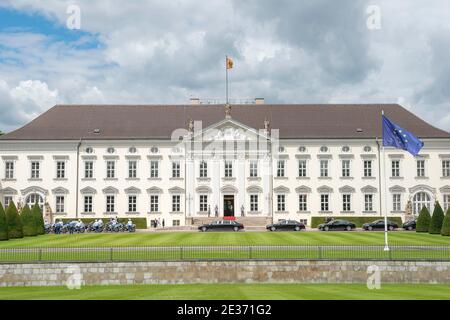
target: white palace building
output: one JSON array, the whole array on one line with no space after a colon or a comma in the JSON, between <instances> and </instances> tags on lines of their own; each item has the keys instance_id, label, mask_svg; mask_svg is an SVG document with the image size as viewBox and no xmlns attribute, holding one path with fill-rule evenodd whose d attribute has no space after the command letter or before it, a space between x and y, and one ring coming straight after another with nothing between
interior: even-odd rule
<instances>
[{"instance_id":1,"label":"white palace building","mask_svg":"<svg viewBox=\"0 0 450 320\"><path fill-rule=\"evenodd\" d=\"M12 200L20 206L38 201L44 209L47 218L108 218L113 216L164 220L166 226L183 226L213 218L232 217L246 220L251 226L251 220L268 222L288 218L310 223L312 217L382 216L386 206L389 216L404 217L409 202L414 214L425 205L432 209L436 199L447 209L450 202L450 134L432 126L397 104L339 105L279 105L265 104L263 99L256 99L254 103L229 105L203 104L196 98L187 105L57 105L20 129L0 137L0 199L5 206ZM387 148L383 160L381 148L381 110L393 121L422 139L425 144L418 158L398 149ZM382 175L385 162L387 175Z\"/></svg>"}]
</instances>

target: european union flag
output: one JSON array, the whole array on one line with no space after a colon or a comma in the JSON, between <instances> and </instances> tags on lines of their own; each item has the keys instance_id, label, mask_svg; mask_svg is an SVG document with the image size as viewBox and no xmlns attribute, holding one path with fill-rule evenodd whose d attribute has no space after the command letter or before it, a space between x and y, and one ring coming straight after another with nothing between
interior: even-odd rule
<instances>
[{"instance_id":1,"label":"european union flag","mask_svg":"<svg viewBox=\"0 0 450 320\"><path fill-rule=\"evenodd\" d=\"M386 117L382 114L383 146L391 146L396 148L405 150L411 153L412 155L417 156L420 151L423 147L424 143L411 133L405 130L396 124L392 122Z\"/></svg>"}]
</instances>

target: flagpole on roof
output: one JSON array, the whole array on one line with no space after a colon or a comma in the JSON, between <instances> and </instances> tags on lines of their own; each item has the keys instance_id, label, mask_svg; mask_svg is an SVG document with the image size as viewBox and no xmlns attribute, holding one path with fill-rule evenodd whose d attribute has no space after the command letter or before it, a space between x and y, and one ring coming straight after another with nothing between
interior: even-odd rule
<instances>
[{"instance_id":1,"label":"flagpole on roof","mask_svg":"<svg viewBox=\"0 0 450 320\"><path fill-rule=\"evenodd\" d=\"M226 54L226 62L225 66L226 72L226 103L228 106L229 101L228 92L228 57Z\"/></svg>"},{"instance_id":2,"label":"flagpole on roof","mask_svg":"<svg viewBox=\"0 0 450 320\"><path fill-rule=\"evenodd\" d=\"M383 172L382 174L384 186L383 194L384 193L383 209L384 213L384 236L385 244L384 251L388 251L390 250L388 240L388 223L387 214L388 208L387 203L388 199L386 170L385 151L385 147L383 143L383 136L382 139L382 152ZM383 122L384 110L382 110L382 122ZM382 136L383 134L383 129L382 131Z\"/></svg>"}]
</instances>

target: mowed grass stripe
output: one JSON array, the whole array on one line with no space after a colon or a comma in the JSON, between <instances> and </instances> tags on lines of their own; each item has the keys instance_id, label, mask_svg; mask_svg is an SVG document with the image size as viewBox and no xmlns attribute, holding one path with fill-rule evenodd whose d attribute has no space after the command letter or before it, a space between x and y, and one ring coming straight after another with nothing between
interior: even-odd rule
<instances>
[{"instance_id":1,"label":"mowed grass stripe","mask_svg":"<svg viewBox=\"0 0 450 320\"><path fill-rule=\"evenodd\" d=\"M190 232L158 232L160 233L112 234L80 234L48 235L5 241L0 242L0 248L39 247L66 247L133 246L187 246L210 245L330 245L384 245L384 232L264 232L241 232L237 233L227 232L210 232L206 233ZM413 232L393 232L388 235L392 245L450 245L450 237L445 237L438 235L421 234Z\"/></svg>"},{"instance_id":2,"label":"mowed grass stripe","mask_svg":"<svg viewBox=\"0 0 450 320\"><path fill-rule=\"evenodd\" d=\"M87 300L91 299L108 300L116 300L121 299L138 300L142 299L181 300L189 299L200 300L210 299L215 300L247 300L251 299L266 300L271 299L275 300L326 299L341 299L348 300L371 299L450 299L450 285L436 284L382 284L379 290L369 290L365 284L216 284L212 285L204 284L196 284L192 285L169 285L91 286L86 286L78 290L70 290L64 287L14 287L0 288L0 300L15 300L19 299L34 300Z\"/></svg>"}]
</instances>

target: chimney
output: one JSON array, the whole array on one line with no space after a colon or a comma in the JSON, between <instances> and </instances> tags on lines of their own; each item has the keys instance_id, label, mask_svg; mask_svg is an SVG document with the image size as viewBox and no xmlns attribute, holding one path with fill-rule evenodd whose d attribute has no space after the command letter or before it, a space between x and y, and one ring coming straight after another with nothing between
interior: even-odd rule
<instances>
[{"instance_id":1,"label":"chimney","mask_svg":"<svg viewBox=\"0 0 450 320\"><path fill-rule=\"evenodd\" d=\"M255 104L265 104L265 99L263 98L255 98Z\"/></svg>"},{"instance_id":2,"label":"chimney","mask_svg":"<svg viewBox=\"0 0 450 320\"><path fill-rule=\"evenodd\" d=\"M190 99L191 105L199 105L200 103L200 99L198 98L192 98Z\"/></svg>"}]
</instances>

